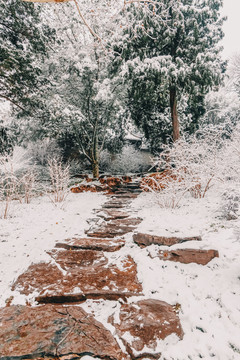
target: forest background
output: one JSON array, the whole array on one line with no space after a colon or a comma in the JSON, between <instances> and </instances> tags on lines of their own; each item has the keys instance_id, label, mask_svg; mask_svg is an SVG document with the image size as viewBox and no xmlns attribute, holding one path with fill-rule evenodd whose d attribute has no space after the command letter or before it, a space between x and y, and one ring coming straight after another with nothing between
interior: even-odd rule
<instances>
[{"instance_id":1,"label":"forest background","mask_svg":"<svg viewBox=\"0 0 240 360\"><path fill-rule=\"evenodd\" d=\"M1 20L1 70L0 74L1 88L1 154L4 156L18 152L24 153L38 168L44 168L48 161L48 157L60 157L66 163L70 163L75 172L91 171L96 179L100 172L122 173L133 172L144 172L150 169L149 155L156 156L175 141L195 134L208 126L219 126L230 134L237 124L239 116L239 55L235 54L227 64L222 53L224 31L223 3L219 0L199 1L97 1L76 3L71 1L55 4L25 2L14 0L0 1ZM6 104L11 105L8 112Z\"/></svg>"}]
</instances>

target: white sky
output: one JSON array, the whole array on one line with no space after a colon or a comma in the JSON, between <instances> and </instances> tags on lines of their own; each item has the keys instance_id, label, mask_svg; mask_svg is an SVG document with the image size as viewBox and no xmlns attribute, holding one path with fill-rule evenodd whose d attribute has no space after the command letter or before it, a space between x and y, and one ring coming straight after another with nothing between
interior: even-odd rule
<instances>
[{"instance_id":1,"label":"white sky","mask_svg":"<svg viewBox=\"0 0 240 360\"><path fill-rule=\"evenodd\" d=\"M240 0L223 0L224 5L223 10L223 15L226 15L229 19L225 22L224 27L225 37L223 41L224 50L223 52L223 56L227 58L231 57L235 53L240 53Z\"/></svg>"}]
</instances>

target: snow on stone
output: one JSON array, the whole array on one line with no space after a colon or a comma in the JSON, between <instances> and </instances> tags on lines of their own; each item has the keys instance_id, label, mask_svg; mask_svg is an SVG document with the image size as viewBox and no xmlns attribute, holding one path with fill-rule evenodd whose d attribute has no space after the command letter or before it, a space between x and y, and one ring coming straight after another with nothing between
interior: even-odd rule
<instances>
[{"instance_id":1,"label":"snow on stone","mask_svg":"<svg viewBox=\"0 0 240 360\"><path fill-rule=\"evenodd\" d=\"M173 245L170 249L193 248L208 249L212 248L219 251L219 257L212 260L208 265L184 264L160 260L157 256L157 251L166 249L168 247L153 245L142 249L132 241L132 233L125 235L126 245L118 251L106 254L110 264L121 266L123 258L130 255L137 264L139 280L143 288L143 295L132 297L128 301L133 304L142 299L156 299L167 302L173 305L180 304L179 315L184 333L183 340L179 341L174 335L158 342L156 352L162 352L161 360L173 360L199 359L238 360L240 356L239 334L240 330L240 267L239 263L240 243L240 219L228 221L222 218L219 209L222 202L219 189L212 188L204 199L186 198L181 207L176 209L164 209L159 206L155 194L143 193L133 200L130 210L131 214L144 219L134 231L163 236L201 236L203 241L194 241ZM25 304L26 298L10 291L11 283L32 263L51 260L45 251L53 248L56 242L72 237L83 236L85 231L89 226L86 220L94 217L93 208L99 209L106 199L104 195L96 193L82 193L78 194L70 194L63 209L53 206L46 197L35 198L30 205L14 204L7 220L0 219L0 274L0 306L4 307L6 301L10 296L14 296L13 304ZM84 310L94 315L115 337L124 351L124 345L116 334L115 329L108 321L110 316L114 316L115 322L119 324L120 301L88 300L80 305Z\"/></svg>"},{"instance_id":2,"label":"snow on stone","mask_svg":"<svg viewBox=\"0 0 240 360\"><path fill-rule=\"evenodd\" d=\"M30 204L20 204L17 202L12 204L8 219L0 219L0 307L5 306L5 302L9 297L13 295L10 289L11 285L17 278L22 273L26 270L31 263L36 263L42 261L52 261L51 257L44 251L50 250L54 247L56 242L69 238L79 236L84 236L84 230L88 228L87 219L93 217L93 209L98 207L105 201L105 197L101 194L85 193L80 194L69 194L63 208L58 207L53 205L48 197L44 197L34 198ZM14 296L14 303L18 303L18 298L19 294L17 292Z\"/></svg>"}]
</instances>

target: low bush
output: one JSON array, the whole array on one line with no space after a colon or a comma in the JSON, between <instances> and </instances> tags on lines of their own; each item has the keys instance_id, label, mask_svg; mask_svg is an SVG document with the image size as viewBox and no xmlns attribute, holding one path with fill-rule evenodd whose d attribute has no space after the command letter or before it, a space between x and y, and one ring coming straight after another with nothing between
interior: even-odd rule
<instances>
[{"instance_id":1,"label":"low bush","mask_svg":"<svg viewBox=\"0 0 240 360\"><path fill-rule=\"evenodd\" d=\"M144 179L142 183L142 188L147 191L152 191L158 194L158 200L161 205L165 207L177 207L186 194L189 194L195 198L204 198L212 185L224 181L227 163L226 154L226 145L234 146L224 138L224 133L219 129L215 127L209 127L197 132L193 136L183 137L172 145L166 145L161 153L155 160L154 165L158 168L159 172L154 176L149 176Z\"/></svg>"}]
</instances>

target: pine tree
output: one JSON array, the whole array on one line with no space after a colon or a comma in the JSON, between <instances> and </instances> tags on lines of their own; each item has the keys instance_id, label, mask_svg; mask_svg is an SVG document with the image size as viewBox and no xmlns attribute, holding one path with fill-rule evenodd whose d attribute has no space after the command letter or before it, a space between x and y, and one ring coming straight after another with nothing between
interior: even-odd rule
<instances>
[{"instance_id":1,"label":"pine tree","mask_svg":"<svg viewBox=\"0 0 240 360\"><path fill-rule=\"evenodd\" d=\"M114 64L120 70L120 74L125 78L128 88L128 103L130 112L133 119L144 131L149 140L154 133L164 142L169 134L169 125L171 124L173 141L180 137L179 112L183 120L188 121L186 127L193 130L196 125L198 118L204 111L204 98L210 89L217 87L222 82L225 65L219 55L221 48L218 44L223 37L222 25L224 20L220 17L220 9L222 5L222 0L159 0L153 2L144 2L144 6L134 3L126 10L131 21L131 26L124 26L121 36L115 38L115 42L113 46L115 55ZM188 103L182 114L179 108L182 102Z\"/></svg>"},{"instance_id":2,"label":"pine tree","mask_svg":"<svg viewBox=\"0 0 240 360\"><path fill-rule=\"evenodd\" d=\"M37 106L36 102L34 103L32 96L38 92L41 86L43 86L47 79L41 78L41 64L46 56L49 43L54 40L54 30L45 24L41 15L41 9L38 5L29 4L16 0L0 0L0 97L9 101L24 112L29 112L33 105Z\"/></svg>"}]
</instances>

